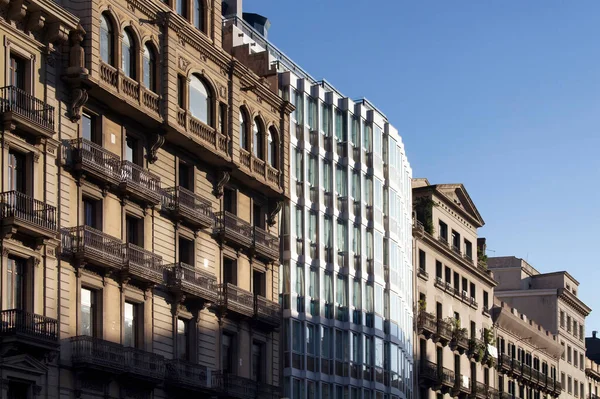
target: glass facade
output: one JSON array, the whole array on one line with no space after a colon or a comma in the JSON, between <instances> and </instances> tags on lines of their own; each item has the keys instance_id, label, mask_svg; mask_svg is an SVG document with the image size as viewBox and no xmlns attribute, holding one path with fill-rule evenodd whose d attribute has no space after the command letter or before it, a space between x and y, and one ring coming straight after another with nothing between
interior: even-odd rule
<instances>
[{"instance_id":1,"label":"glass facade","mask_svg":"<svg viewBox=\"0 0 600 399\"><path fill-rule=\"evenodd\" d=\"M322 85L295 78L289 71L290 83L286 88L297 107L290 119L290 132L301 132L290 144L290 151L293 155L291 180L311 190L297 190L289 208L294 209L288 255L284 259L283 270L289 270L291 291L281 293L290 297L285 300L283 337L284 357L284 396L292 398L412 398L412 390L412 273L411 170L400 138L381 113L366 101L355 103ZM320 133L316 146L312 130ZM307 104L306 120L303 106L298 104Z\"/></svg>"}]
</instances>

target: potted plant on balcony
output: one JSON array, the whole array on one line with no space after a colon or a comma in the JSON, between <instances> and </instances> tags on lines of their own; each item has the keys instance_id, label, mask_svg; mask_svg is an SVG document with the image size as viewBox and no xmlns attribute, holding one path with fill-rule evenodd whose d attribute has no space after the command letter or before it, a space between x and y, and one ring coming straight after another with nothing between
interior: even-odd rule
<instances>
[{"instance_id":1,"label":"potted plant on balcony","mask_svg":"<svg viewBox=\"0 0 600 399\"><path fill-rule=\"evenodd\" d=\"M413 205L417 216L417 220L423 224L423 227L426 232L432 235L434 234L434 227L433 223L432 210L433 206L438 206L431 198L427 197L420 197L415 199Z\"/></svg>"}]
</instances>

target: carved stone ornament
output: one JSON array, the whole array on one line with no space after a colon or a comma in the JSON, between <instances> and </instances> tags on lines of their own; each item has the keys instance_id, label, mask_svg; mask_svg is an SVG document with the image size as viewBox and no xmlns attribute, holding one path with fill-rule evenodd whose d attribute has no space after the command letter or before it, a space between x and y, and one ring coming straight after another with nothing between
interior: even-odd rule
<instances>
[{"instance_id":1,"label":"carved stone ornament","mask_svg":"<svg viewBox=\"0 0 600 399\"><path fill-rule=\"evenodd\" d=\"M276 222L276 218L277 214L281 211L283 205L283 201L279 200L275 201L269 201L268 206L267 224L270 226L274 226Z\"/></svg>"},{"instance_id":2,"label":"carved stone ornament","mask_svg":"<svg viewBox=\"0 0 600 399\"><path fill-rule=\"evenodd\" d=\"M71 93L72 99L70 107L70 118L71 122L77 122L81 117L81 111L82 107L86 104L88 100L88 96L87 89L82 87L74 87Z\"/></svg>"},{"instance_id":3,"label":"carved stone ornament","mask_svg":"<svg viewBox=\"0 0 600 399\"><path fill-rule=\"evenodd\" d=\"M164 145L166 137L164 131L160 131L153 134L152 140L148 149L147 158L148 162L152 163L156 162L158 158L157 155L159 149Z\"/></svg>"},{"instance_id":4,"label":"carved stone ornament","mask_svg":"<svg viewBox=\"0 0 600 399\"><path fill-rule=\"evenodd\" d=\"M230 172L228 171L222 170L217 172L217 179L215 183L214 191L214 195L218 198L219 198L223 195L224 191L224 187L228 182L230 179Z\"/></svg>"},{"instance_id":5,"label":"carved stone ornament","mask_svg":"<svg viewBox=\"0 0 600 399\"><path fill-rule=\"evenodd\" d=\"M181 56L179 58L179 68L184 71L186 71L190 64L190 61Z\"/></svg>"},{"instance_id":6,"label":"carved stone ornament","mask_svg":"<svg viewBox=\"0 0 600 399\"><path fill-rule=\"evenodd\" d=\"M220 84L219 87L219 94L222 98L226 98L227 96L227 88L223 85Z\"/></svg>"}]
</instances>

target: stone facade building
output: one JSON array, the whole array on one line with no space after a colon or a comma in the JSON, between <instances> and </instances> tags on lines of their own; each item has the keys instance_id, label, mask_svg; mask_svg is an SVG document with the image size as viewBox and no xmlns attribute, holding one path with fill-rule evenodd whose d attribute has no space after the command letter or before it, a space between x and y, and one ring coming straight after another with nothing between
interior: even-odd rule
<instances>
[{"instance_id":1,"label":"stone facade building","mask_svg":"<svg viewBox=\"0 0 600 399\"><path fill-rule=\"evenodd\" d=\"M493 272L498 284L495 290L495 294L497 298L525 314L552 334L556 335L561 347L561 356L558 362L558 369L561 392L559 397L563 399L585 397L586 392L585 357L585 336L584 329L586 316L590 313L591 309L577 297L579 283L566 271L547 273L540 273L523 259L508 256L488 258L488 266Z\"/></svg>"},{"instance_id":2,"label":"stone facade building","mask_svg":"<svg viewBox=\"0 0 600 399\"><path fill-rule=\"evenodd\" d=\"M281 384L279 282L281 208L289 193L289 115L295 107L281 98L275 69L230 43L222 32L221 0L175 0L71 1L24 0L0 2L4 73L0 104L2 115L2 248L1 357L2 398L64 397L153 398L205 395L246 398L278 397Z\"/></svg>"},{"instance_id":3,"label":"stone facade building","mask_svg":"<svg viewBox=\"0 0 600 399\"><path fill-rule=\"evenodd\" d=\"M498 374L497 387L501 399L519 398L524 399L536 399L554 397L558 397L562 391L560 382L558 378L558 361L562 354L562 348L558 341L557 336L549 332L526 315L496 299L491 312L495 327L496 343L498 354Z\"/></svg>"},{"instance_id":4,"label":"stone facade building","mask_svg":"<svg viewBox=\"0 0 600 399\"><path fill-rule=\"evenodd\" d=\"M486 268L483 255L485 250L483 240L478 243L477 230L485 224L462 184L444 184L432 185L425 179L413 179L413 206L416 219L413 230L416 283L417 313L415 352L419 363L416 372L421 399L449 396L469 396L479 398L497 395L493 325L490 310L493 304L493 290L496 284L490 271Z\"/></svg>"}]
</instances>

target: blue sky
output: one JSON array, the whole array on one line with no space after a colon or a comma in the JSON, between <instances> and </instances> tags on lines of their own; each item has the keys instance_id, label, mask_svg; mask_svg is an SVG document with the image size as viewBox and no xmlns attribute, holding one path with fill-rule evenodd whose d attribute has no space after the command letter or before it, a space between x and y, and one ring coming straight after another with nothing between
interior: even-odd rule
<instances>
[{"instance_id":1,"label":"blue sky","mask_svg":"<svg viewBox=\"0 0 600 399\"><path fill-rule=\"evenodd\" d=\"M353 98L366 97L384 112L403 137L415 177L426 177L433 183L464 183L486 223L480 234L487 237L490 256L513 255L526 259L541 272L567 270L580 282L579 295L590 307L599 309L587 318L586 335L600 328L600 304L594 294L599 275L595 253L600 239L593 228L600 222L596 205L599 199L600 139L598 128L600 121L600 2L547 0L539 1L420 1L384 0L375 3L358 0L244 0L244 11L262 13L271 20L270 40L317 79L325 78L344 94Z\"/></svg>"}]
</instances>

